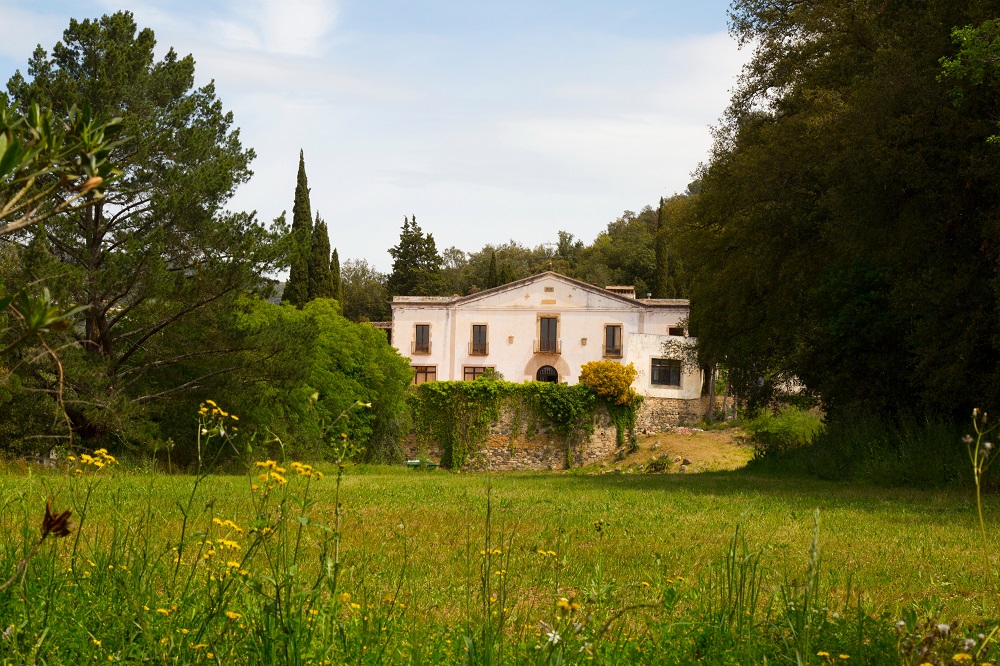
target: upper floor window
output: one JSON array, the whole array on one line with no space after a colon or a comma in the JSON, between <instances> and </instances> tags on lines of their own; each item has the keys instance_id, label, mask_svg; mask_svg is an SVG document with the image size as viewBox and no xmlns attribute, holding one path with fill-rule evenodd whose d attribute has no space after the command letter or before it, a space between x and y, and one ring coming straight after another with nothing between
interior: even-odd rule
<instances>
[{"instance_id":1,"label":"upper floor window","mask_svg":"<svg viewBox=\"0 0 1000 666\"><path fill-rule=\"evenodd\" d=\"M537 342L536 351L539 353L560 353L560 346L558 336L558 318L554 317L541 317L539 320L539 337Z\"/></svg>"},{"instance_id":2,"label":"upper floor window","mask_svg":"<svg viewBox=\"0 0 1000 666\"><path fill-rule=\"evenodd\" d=\"M417 354L429 354L431 348L429 334L430 324L417 324L415 327L412 353Z\"/></svg>"},{"instance_id":3,"label":"upper floor window","mask_svg":"<svg viewBox=\"0 0 1000 666\"><path fill-rule=\"evenodd\" d=\"M673 336L685 337L685 331L683 327L668 327L668 335Z\"/></svg>"},{"instance_id":4,"label":"upper floor window","mask_svg":"<svg viewBox=\"0 0 1000 666\"><path fill-rule=\"evenodd\" d=\"M681 387L681 361L672 359L664 359L652 358L651 377L651 385Z\"/></svg>"},{"instance_id":5,"label":"upper floor window","mask_svg":"<svg viewBox=\"0 0 1000 666\"><path fill-rule=\"evenodd\" d=\"M603 349L603 356L610 358L620 358L623 356L622 339L622 325L605 325L605 331Z\"/></svg>"},{"instance_id":6,"label":"upper floor window","mask_svg":"<svg viewBox=\"0 0 1000 666\"><path fill-rule=\"evenodd\" d=\"M488 355L487 329L487 325L472 325L472 339L470 345L470 355Z\"/></svg>"}]
</instances>

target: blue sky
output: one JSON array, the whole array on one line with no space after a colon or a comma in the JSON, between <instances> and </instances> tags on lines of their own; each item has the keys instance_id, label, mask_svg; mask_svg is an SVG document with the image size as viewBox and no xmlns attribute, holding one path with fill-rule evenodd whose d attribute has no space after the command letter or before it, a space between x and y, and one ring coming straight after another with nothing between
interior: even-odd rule
<instances>
[{"instance_id":1,"label":"blue sky","mask_svg":"<svg viewBox=\"0 0 1000 666\"><path fill-rule=\"evenodd\" d=\"M363 257L384 271L392 265L387 249L396 243L403 216L412 213L442 248L455 245L467 251L513 239L530 246L556 241L558 230L567 230L588 242L626 209L636 210L685 188L711 145L710 127L722 113L746 55L726 33L726 0L507 1L502 3L443 0L382 1L368 0L142 0L127 3L140 25L155 30L160 55L170 46L196 58L199 84L214 79L223 105L233 112L244 143L256 149L255 176L230 202L231 209L254 210L266 221L291 208L299 148L304 148L314 208L327 222L342 260ZM72 17L82 19L124 8L101 0L89 4L0 0L0 21L6 38L0 43L0 78L24 67L36 43L51 49Z\"/></svg>"}]
</instances>

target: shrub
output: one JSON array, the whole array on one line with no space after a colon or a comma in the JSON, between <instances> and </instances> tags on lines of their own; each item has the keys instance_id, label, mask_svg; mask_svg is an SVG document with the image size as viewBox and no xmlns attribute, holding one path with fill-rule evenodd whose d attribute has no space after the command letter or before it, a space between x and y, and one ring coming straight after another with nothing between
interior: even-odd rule
<instances>
[{"instance_id":1,"label":"shrub","mask_svg":"<svg viewBox=\"0 0 1000 666\"><path fill-rule=\"evenodd\" d=\"M966 430L950 421L924 417L906 416L890 419L853 411L839 413L830 419L822 431L809 446L797 449L769 452L754 459L749 467L756 473L774 473L785 475L815 476L826 480L871 482L879 485L930 487L969 482L965 473L969 461L964 448L958 444Z\"/></svg>"},{"instance_id":2,"label":"shrub","mask_svg":"<svg viewBox=\"0 0 1000 666\"><path fill-rule=\"evenodd\" d=\"M810 444L816 436L822 432L824 427L822 418L817 412L787 405L777 414L765 411L743 425L750 432L761 453L766 455L801 447Z\"/></svg>"},{"instance_id":3,"label":"shrub","mask_svg":"<svg viewBox=\"0 0 1000 666\"><path fill-rule=\"evenodd\" d=\"M631 362L626 366L614 361L595 361L584 364L581 368L580 383L589 387L598 396L615 405L632 405L638 397L631 385L639 374Z\"/></svg>"}]
</instances>

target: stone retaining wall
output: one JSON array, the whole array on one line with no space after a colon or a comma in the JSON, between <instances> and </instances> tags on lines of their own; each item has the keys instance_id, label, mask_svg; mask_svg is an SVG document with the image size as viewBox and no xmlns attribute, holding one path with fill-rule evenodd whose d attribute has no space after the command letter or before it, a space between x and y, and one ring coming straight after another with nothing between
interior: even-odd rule
<instances>
[{"instance_id":1,"label":"stone retaining wall","mask_svg":"<svg viewBox=\"0 0 1000 666\"><path fill-rule=\"evenodd\" d=\"M567 469L571 460L574 467L598 463L616 457L620 452L616 440L616 431L605 412L600 414L591 437L587 441L568 443L565 438L553 432L549 424L521 423L525 416L510 408L503 408L499 422L491 424L490 433L480 451L469 459L465 467L471 470L483 470L488 468L495 471ZM645 400L637 416L636 433L651 434L666 431L678 425L697 422L707 412L708 396L698 400L651 398ZM412 433L403 444L409 460L424 456L439 460L443 454L439 448L422 451ZM512 438L510 433L515 430L519 433Z\"/></svg>"},{"instance_id":2,"label":"stone retaining wall","mask_svg":"<svg viewBox=\"0 0 1000 666\"><path fill-rule=\"evenodd\" d=\"M651 434L667 431L676 426L693 424L701 421L708 412L709 396L704 396L694 400L648 397L644 401L637 415L636 426L636 433ZM717 407L721 405L721 397L716 397Z\"/></svg>"}]
</instances>

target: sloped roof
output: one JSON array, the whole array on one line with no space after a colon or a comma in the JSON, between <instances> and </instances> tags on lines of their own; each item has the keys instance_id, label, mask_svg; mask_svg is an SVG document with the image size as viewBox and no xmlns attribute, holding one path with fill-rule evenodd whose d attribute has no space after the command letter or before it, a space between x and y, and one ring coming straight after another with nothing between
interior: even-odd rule
<instances>
[{"instance_id":1,"label":"sloped roof","mask_svg":"<svg viewBox=\"0 0 1000 666\"><path fill-rule=\"evenodd\" d=\"M436 296L394 296L392 304L431 305L462 305L474 302L494 295L513 290L550 278L566 283L574 287L614 300L635 306L670 307L683 307L689 305L689 301L685 299L639 299L627 297L582 281L551 271L541 273L465 296L440 297Z\"/></svg>"}]
</instances>

